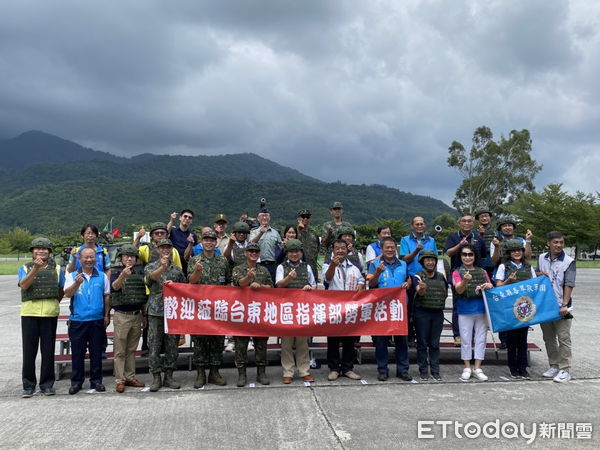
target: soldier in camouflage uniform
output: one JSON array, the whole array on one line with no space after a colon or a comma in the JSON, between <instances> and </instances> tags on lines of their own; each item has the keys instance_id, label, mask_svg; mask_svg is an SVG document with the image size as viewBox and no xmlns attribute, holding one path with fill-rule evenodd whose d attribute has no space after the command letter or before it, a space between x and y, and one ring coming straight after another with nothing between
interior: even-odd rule
<instances>
[{"instance_id":1,"label":"soldier in camouflage uniform","mask_svg":"<svg viewBox=\"0 0 600 450\"><path fill-rule=\"evenodd\" d=\"M250 232L250 229L247 223L239 221L233 225L232 236L229 240L225 249L224 254L225 258L230 262L231 268L242 264L246 261L245 251L248 244L248 236Z\"/></svg>"},{"instance_id":2,"label":"soldier in camouflage uniform","mask_svg":"<svg viewBox=\"0 0 600 450\"><path fill-rule=\"evenodd\" d=\"M114 311L113 317L114 333L114 372L116 386L115 390L119 393L124 392L125 386L144 387L144 384L135 378L135 354L143 328L148 324L144 314L144 307L148 298L144 281L144 272L141 264L137 262L139 254L137 248L129 243L119 248L117 254L117 260L113 266L110 278L111 286L111 306Z\"/></svg>"},{"instance_id":3,"label":"soldier in camouflage uniform","mask_svg":"<svg viewBox=\"0 0 600 450\"><path fill-rule=\"evenodd\" d=\"M202 241L203 251L191 259L188 268L188 280L190 284L219 285L230 285L230 269L229 264L223 256L214 254L217 241L217 235L213 230L202 233ZM220 375L219 370L222 360L224 341L225 336L195 335L192 337L193 347L193 361L197 368L197 377L194 384L195 389L206 385L206 369L208 365L210 370L207 382L222 386L226 385L226 380Z\"/></svg>"},{"instance_id":4,"label":"soldier in camouflage uniform","mask_svg":"<svg viewBox=\"0 0 600 450\"><path fill-rule=\"evenodd\" d=\"M320 241L315 231L310 228L311 212L307 209L303 209L298 212L297 219L298 240L301 241L305 258L308 264L311 268L315 278L318 276L317 260L320 247Z\"/></svg>"},{"instance_id":5,"label":"soldier in camouflage uniform","mask_svg":"<svg viewBox=\"0 0 600 450\"><path fill-rule=\"evenodd\" d=\"M482 266L491 278L495 267L491 260L491 255L489 251L491 242L497 234L494 226L491 221L493 214L488 208L481 208L475 212L475 219L480 223L477 230L480 236L485 240L486 256Z\"/></svg>"},{"instance_id":6,"label":"soldier in camouflage uniform","mask_svg":"<svg viewBox=\"0 0 600 450\"><path fill-rule=\"evenodd\" d=\"M150 292L146 310L146 314L148 318L148 329L149 365L150 371L153 375L153 381L150 387L150 392L156 392L163 386L175 389L179 389L181 385L173 380L173 371L176 369L179 335L164 334L164 315L163 284L174 282L184 283L186 280L181 268L174 264L171 259L174 250L170 239L163 239L157 242L157 248L159 256L158 260L147 265L144 270L146 284ZM164 372L164 379L161 383L161 372ZM161 356L161 348L164 348L164 356Z\"/></svg>"},{"instance_id":7,"label":"soldier in camouflage uniform","mask_svg":"<svg viewBox=\"0 0 600 450\"><path fill-rule=\"evenodd\" d=\"M253 289L262 288L272 288L273 285L270 273L266 268L257 264L257 261L260 255L260 247L258 243L249 243L245 249L246 262L236 266L233 270L232 279L234 286L249 287ZM267 347L268 337L253 337L255 352L255 360L257 368L257 380L260 384L267 385L270 383L266 374L267 358ZM247 350L250 339L248 336L236 336L236 346L235 363L238 370L238 377L237 386L241 387L245 386L247 379L246 369L247 363Z\"/></svg>"},{"instance_id":8,"label":"soldier in camouflage uniform","mask_svg":"<svg viewBox=\"0 0 600 450\"><path fill-rule=\"evenodd\" d=\"M332 220L324 223L322 227L321 244L322 247L325 251L326 256L331 254L333 241L337 239L337 231L339 227L344 226L353 227L350 223L342 220L342 216L344 212L343 207L341 202L333 202L330 208L330 212Z\"/></svg>"},{"instance_id":9,"label":"soldier in camouflage uniform","mask_svg":"<svg viewBox=\"0 0 600 450\"><path fill-rule=\"evenodd\" d=\"M286 258L285 262L277 267L276 278L276 287L281 288L311 290L316 289L316 281L311 266L301 260L303 248L301 240L296 239L292 239L285 243ZM304 336L296 337L287 337L282 337L281 346L281 363L283 371L283 383L288 384L292 382L295 368L297 368L300 376L304 381L313 382L316 380L309 374L310 363L308 337ZM295 361L294 359L293 350L294 346L296 350Z\"/></svg>"}]
</instances>

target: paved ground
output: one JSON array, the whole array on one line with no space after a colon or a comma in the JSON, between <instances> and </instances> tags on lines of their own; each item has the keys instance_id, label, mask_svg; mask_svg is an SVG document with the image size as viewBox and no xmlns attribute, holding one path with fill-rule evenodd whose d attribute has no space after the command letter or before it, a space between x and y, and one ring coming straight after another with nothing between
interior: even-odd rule
<instances>
[{"instance_id":1,"label":"paved ground","mask_svg":"<svg viewBox=\"0 0 600 450\"><path fill-rule=\"evenodd\" d=\"M15 276L0 276L0 332L3 338L0 361L0 448L233 448L383 448L443 445L448 448L481 447L526 447L527 438L520 433L515 438L510 423L523 424L526 435L536 426L532 448L599 447L600 410L596 406L600 398L600 360L597 349L600 310L596 288L600 270L583 269L578 272L573 329L574 362L573 367L574 382L561 386L538 376L546 367L545 352L532 353L531 364L532 381L506 381L505 355L496 363L493 353L488 352L485 369L491 381L462 383L459 379L461 368L456 351L443 352L443 382L409 383L398 381L378 382L370 352L366 352L366 363L356 367L366 384L345 379L333 383L326 381L326 368L312 371L318 381L309 388L298 382L288 386L280 382L281 373L275 362L267 369L273 383L269 386L235 388L236 372L231 366L222 371L230 384L223 388L210 386L200 392L191 388L195 373L185 370L185 357L180 360L182 368L175 375L184 386L180 391L164 390L155 394L134 389L122 394L114 394L110 363L105 363L106 393L67 395L69 382L66 377L56 383L57 396L20 399L20 343L19 298ZM592 440L560 438L559 433L563 436L583 436L586 428L576 431L575 423L590 423L593 429ZM529 339L542 347L541 330L536 326ZM435 439L418 439L419 421L439 421L435 425L422 423L421 433ZM143 382L150 382L150 376L144 368L139 377ZM555 439L543 438L543 430L551 430ZM498 427L498 438L485 438L482 431L493 436ZM455 434L456 420L468 429L459 428ZM482 435L471 440L464 435ZM416 375L416 367L411 365L411 374ZM62 322L58 332L66 332ZM455 421L447 426L440 421ZM444 426L448 435L443 437Z\"/></svg>"}]
</instances>

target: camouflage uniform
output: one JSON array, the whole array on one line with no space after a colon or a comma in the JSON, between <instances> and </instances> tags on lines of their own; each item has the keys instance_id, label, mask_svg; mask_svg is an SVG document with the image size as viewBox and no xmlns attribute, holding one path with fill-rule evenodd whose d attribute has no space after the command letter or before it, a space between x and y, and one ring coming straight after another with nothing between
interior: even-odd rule
<instances>
[{"instance_id":1,"label":"camouflage uniform","mask_svg":"<svg viewBox=\"0 0 600 450\"><path fill-rule=\"evenodd\" d=\"M303 250L306 261L311 268L314 276L317 277L318 272L317 267L317 259L319 251L320 245L319 239L316 233L311 229L307 229L309 230L300 231L298 238L302 243Z\"/></svg>"},{"instance_id":2,"label":"camouflage uniform","mask_svg":"<svg viewBox=\"0 0 600 450\"><path fill-rule=\"evenodd\" d=\"M238 369L247 367L247 349L250 339L248 336L235 336L236 343L235 364ZM255 352L255 362L257 366L267 366L267 347L268 337L253 337ZM256 277L254 281L262 285L268 285L273 287L273 283L269 271L263 266L257 265L256 270ZM233 269L232 280L234 286L239 286L239 280L245 277L249 269L249 265L245 262L237 266Z\"/></svg>"},{"instance_id":3,"label":"camouflage uniform","mask_svg":"<svg viewBox=\"0 0 600 450\"><path fill-rule=\"evenodd\" d=\"M178 356L178 349L179 335L164 334L164 309L162 285L165 280L182 283L186 282L185 276L180 268L173 263L166 269L158 280L152 280L149 275L159 268L161 264L159 260L147 265L144 270L147 285L150 292L147 305L148 328L149 365L150 373L154 374L162 372L175 370ZM164 356L161 356L161 349L164 349Z\"/></svg>"},{"instance_id":4,"label":"camouflage uniform","mask_svg":"<svg viewBox=\"0 0 600 450\"><path fill-rule=\"evenodd\" d=\"M230 267L228 262L222 255L214 255L211 259L202 253L192 258L188 265L188 279L194 271L195 264L199 260L203 267L202 274L198 284L211 285L226 285L230 284ZM193 348L193 361L197 368L208 366L220 366L222 361L222 356L224 344L224 336L192 335Z\"/></svg>"},{"instance_id":5,"label":"camouflage uniform","mask_svg":"<svg viewBox=\"0 0 600 450\"><path fill-rule=\"evenodd\" d=\"M322 236L321 234L322 240L326 235L327 237L328 229L331 225L333 231L327 247L323 247L325 251L326 256L331 254L332 250L332 246L333 242L337 239L338 229L341 227L348 227L353 229L352 225L348 222L342 221L342 223L338 225L333 221L328 221L323 224L322 229Z\"/></svg>"}]
</instances>

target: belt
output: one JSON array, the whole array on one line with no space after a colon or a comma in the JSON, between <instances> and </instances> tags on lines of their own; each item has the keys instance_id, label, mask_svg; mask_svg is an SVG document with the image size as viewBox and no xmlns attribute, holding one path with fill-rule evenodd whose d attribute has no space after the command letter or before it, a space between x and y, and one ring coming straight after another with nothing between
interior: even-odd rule
<instances>
[{"instance_id":1,"label":"belt","mask_svg":"<svg viewBox=\"0 0 600 450\"><path fill-rule=\"evenodd\" d=\"M127 311L115 310L115 312L116 312L127 315L136 315L141 313L141 310Z\"/></svg>"}]
</instances>

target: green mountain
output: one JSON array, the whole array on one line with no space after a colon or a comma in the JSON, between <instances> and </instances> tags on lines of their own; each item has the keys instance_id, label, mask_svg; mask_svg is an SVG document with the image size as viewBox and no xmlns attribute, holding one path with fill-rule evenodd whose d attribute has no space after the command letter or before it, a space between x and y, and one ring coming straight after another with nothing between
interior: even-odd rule
<instances>
[{"instance_id":1,"label":"green mountain","mask_svg":"<svg viewBox=\"0 0 600 450\"><path fill-rule=\"evenodd\" d=\"M356 224L371 223L379 219L409 219L415 215L423 215L429 222L438 215L454 211L442 202L430 197L415 195L380 185L348 185L341 183L325 183L251 153L213 156L173 156L144 154L130 159L117 157L100 160L85 159L100 153L79 146L78 154L82 155L83 161L71 154L72 160L61 162L38 159L36 164L23 167L0 170L3 181L0 185L0 228L24 227L35 233L67 234L78 230L83 223L92 222L103 226L114 216L114 225L124 229L133 224L146 224L158 220L168 220L170 213L188 207L196 212L195 225L211 225L214 214L225 213L233 222L242 214L256 215L261 197L266 198L275 224L294 223L298 209L309 208L313 213L313 224L317 225L329 219L328 207L334 200L343 202L347 219ZM32 151L29 161L35 161L34 157L42 158L43 153ZM69 155L68 151L58 149L60 155ZM70 148L76 144L65 141ZM27 159L26 153L20 157Z\"/></svg>"}]
</instances>

